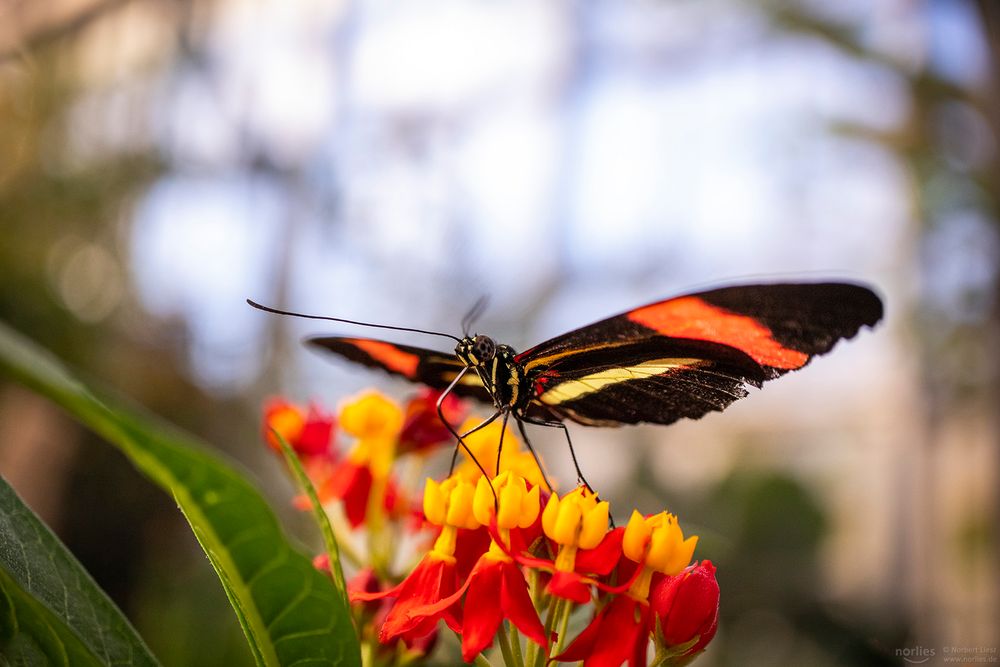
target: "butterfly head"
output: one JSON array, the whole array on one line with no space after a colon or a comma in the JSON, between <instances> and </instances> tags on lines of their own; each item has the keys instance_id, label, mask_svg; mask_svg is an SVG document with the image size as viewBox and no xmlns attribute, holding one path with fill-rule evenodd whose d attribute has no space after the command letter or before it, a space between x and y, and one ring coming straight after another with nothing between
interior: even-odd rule
<instances>
[{"instance_id":1,"label":"butterfly head","mask_svg":"<svg viewBox=\"0 0 1000 667\"><path fill-rule=\"evenodd\" d=\"M487 363L493 359L496 354L497 347L494 341L490 337L483 335L477 335L473 337L466 336L457 344L455 352L459 359L468 366L473 367Z\"/></svg>"}]
</instances>

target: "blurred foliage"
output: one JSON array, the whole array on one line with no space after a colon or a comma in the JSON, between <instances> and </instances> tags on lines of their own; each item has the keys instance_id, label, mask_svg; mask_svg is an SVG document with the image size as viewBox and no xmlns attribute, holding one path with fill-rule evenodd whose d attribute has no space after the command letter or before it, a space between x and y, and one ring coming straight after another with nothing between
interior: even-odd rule
<instances>
[{"instance_id":1,"label":"blurred foliage","mask_svg":"<svg viewBox=\"0 0 1000 667\"><path fill-rule=\"evenodd\" d=\"M253 408L208 395L185 375L185 323L149 319L132 293L127 242L131 208L148 186L175 166L155 147L78 157L73 112L89 91L76 66L77 38L87 22L52 32L16 66L0 61L0 317L93 376L114 378L116 387L151 409L232 448L254 441ZM1000 178L996 145L1000 121L995 85L998 24L996 6L985 0L974 6L983 15L994 79L973 87L955 83L924 67L897 62L869 47L861 31L791 3L763 3L777 32L815 39L892 72L903 81L911 100L900 126L881 133L852 125L831 129L887 149L907 166L918 228L912 231L917 276L899 271L920 306L905 314L908 335L916 336L926 409L919 416L925 441L913 444L926 456L946 414L977 403L992 411L1000 378L996 348L1000 311L996 270L952 272L964 251L995 262ZM723 664L884 664L894 648L911 643L916 619L900 610L832 608L823 597L818 554L831 523L828 511L798 478L767 470L735 470L716 487L699 494L680 494L658 487L648 465L636 464L636 494L669 499L669 505L702 524L705 551L718 563L723 593L724 627L705 660ZM83 435L63 504L60 535L107 592L127 611L154 652L170 665L242 664L242 639L228 612L228 604L171 503L149 488L118 456ZM208 22L216 3L187 3L163 29L176 32L183 49L164 55L163 68L179 70L205 60L210 31L192 28L195 18ZM947 534L967 561L997 560L997 509L989 506Z\"/></svg>"}]
</instances>

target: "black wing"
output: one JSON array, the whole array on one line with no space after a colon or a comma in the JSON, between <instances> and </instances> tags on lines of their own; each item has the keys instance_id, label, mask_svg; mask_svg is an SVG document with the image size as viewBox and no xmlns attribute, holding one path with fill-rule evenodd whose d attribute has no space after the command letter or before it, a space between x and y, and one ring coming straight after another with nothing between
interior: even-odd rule
<instances>
[{"instance_id":1,"label":"black wing","mask_svg":"<svg viewBox=\"0 0 1000 667\"><path fill-rule=\"evenodd\" d=\"M725 407L747 394L746 385L760 386L762 382L803 366L814 356L829 351L840 339L853 337L862 325L872 326L882 318L882 303L868 287L839 283L736 286L673 298L644 306L554 338L516 356L533 384L533 402L556 416L591 425L610 425L645 422L667 424L684 417L695 418Z\"/></svg>"},{"instance_id":2,"label":"black wing","mask_svg":"<svg viewBox=\"0 0 1000 667\"><path fill-rule=\"evenodd\" d=\"M445 389L466 366L452 354L373 339L349 337L315 337L307 339L307 343L369 367L381 369L395 375L441 390ZM453 392L464 397L470 397L492 405L492 399L475 371L468 371Z\"/></svg>"}]
</instances>

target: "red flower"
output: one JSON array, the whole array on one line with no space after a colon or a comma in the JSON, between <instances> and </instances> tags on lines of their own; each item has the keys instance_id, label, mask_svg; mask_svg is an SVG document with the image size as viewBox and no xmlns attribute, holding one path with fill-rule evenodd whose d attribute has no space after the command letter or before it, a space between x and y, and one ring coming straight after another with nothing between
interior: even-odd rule
<instances>
[{"instance_id":1,"label":"red flower","mask_svg":"<svg viewBox=\"0 0 1000 667\"><path fill-rule=\"evenodd\" d=\"M433 632L439 619L443 619L452 630L459 632L462 625L462 610L458 607L447 606L429 613L426 607L452 594L457 587L457 578L454 558L445 557L432 550L426 554L410 575L398 585L387 590L371 593L358 590L350 591L351 602L365 602L394 596L396 601L386 616L379 633L379 642L387 643L400 638L410 642Z\"/></svg>"},{"instance_id":2,"label":"red flower","mask_svg":"<svg viewBox=\"0 0 1000 667\"><path fill-rule=\"evenodd\" d=\"M490 482L484 477L479 478L472 504L473 514L480 524L489 525L492 541L489 550L479 558L463 586L450 596L424 608L417 608L411 613L431 615L459 607L462 596L466 595L461 631L463 657L468 663L489 646L505 617L527 637L543 647L547 647L547 638L528 591L528 586L518 565L508 554L512 542L522 544L522 532L536 524L540 511L538 486L529 489L525 479L507 470Z\"/></svg>"},{"instance_id":3,"label":"red flower","mask_svg":"<svg viewBox=\"0 0 1000 667\"><path fill-rule=\"evenodd\" d=\"M460 599L467 593L464 605L464 617L460 629L452 628L462 636L462 655L465 662L472 662L477 654L489 647L504 618L508 618L525 636L543 647L547 646L545 632L530 597L525 579L515 562L492 546L490 551L480 558L464 585L453 594L432 605L414 610L414 615L430 615L461 608Z\"/></svg>"},{"instance_id":4,"label":"red flower","mask_svg":"<svg viewBox=\"0 0 1000 667\"><path fill-rule=\"evenodd\" d=\"M650 604L659 621L663 641L668 648L686 644L697 638L697 642L680 655L691 656L703 650L715 635L717 629L720 591L715 574L716 569L710 561L706 560L689 567L679 575L666 577L654 583L650 591Z\"/></svg>"},{"instance_id":5,"label":"red flower","mask_svg":"<svg viewBox=\"0 0 1000 667\"><path fill-rule=\"evenodd\" d=\"M359 465L347 459L335 468L329 476L321 482L317 492L322 503L334 498L342 501L345 515L352 528L356 528L363 524L367 515L369 501L374 479L369 465ZM390 514L400 511L403 504L397 485L390 478L386 483L383 509Z\"/></svg>"},{"instance_id":6,"label":"red flower","mask_svg":"<svg viewBox=\"0 0 1000 667\"><path fill-rule=\"evenodd\" d=\"M426 388L418 393L406 406L403 426L399 438L398 451L402 453L427 451L435 446L452 440L452 434L441 420L437 411L437 403L442 391ZM461 400L453 394L448 394L442 403L442 412L449 423L454 425L460 423L465 411Z\"/></svg>"},{"instance_id":7,"label":"red flower","mask_svg":"<svg viewBox=\"0 0 1000 667\"><path fill-rule=\"evenodd\" d=\"M335 421L334 416L325 414L314 404L310 404L307 414L302 409L281 398L273 398L265 404L264 421L264 433L266 441L276 451L280 453L281 447L272 430L277 431L299 456L305 458L321 456L333 458L333 437Z\"/></svg>"},{"instance_id":8,"label":"red flower","mask_svg":"<svg viewBox=\"0 0 1000 667\"><path fill-rule=\"evenodd\" d=\"M583 660L585 667L618 667L626 661L633 667L645 667L649 634L651 630L653 617L649 606L626 595L617 595L597 614L591 623L555 660L566 662Z\"/></svg>"}]
</instances>

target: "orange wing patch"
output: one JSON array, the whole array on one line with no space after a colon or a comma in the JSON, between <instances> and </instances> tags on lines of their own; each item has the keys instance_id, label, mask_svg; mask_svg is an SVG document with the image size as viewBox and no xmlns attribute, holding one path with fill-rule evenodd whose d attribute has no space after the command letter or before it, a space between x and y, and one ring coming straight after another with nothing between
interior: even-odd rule
<instances>
[{"instance_id":1,"label":"orange wing patch","mask_svg":"<svg viewBox=\"0 0 1000 667\"><path fill-rule=\"evenodd\" d=\"M711 341L740 349L760 364L776 368L792 370L802 367L809 360L809 355L783 346L773 338L771 330L752 317L737 314L715 307L697 297L689 296L637 309L628 314L629 319L667 336Z\"/></svg>"},{"instance_id":2,"label":"orange wing patch","mask_svg":"<svg viewBox=\"0 0 1000 667\"><path fill-rule=\"evenodd\" d=\"M390 343L380 341L364 339L350 339L349 342L382 364L388 369L402 374L408 378L415 378L419 362L419 356L405 352Z\"/></svg>"}]
</instances>

